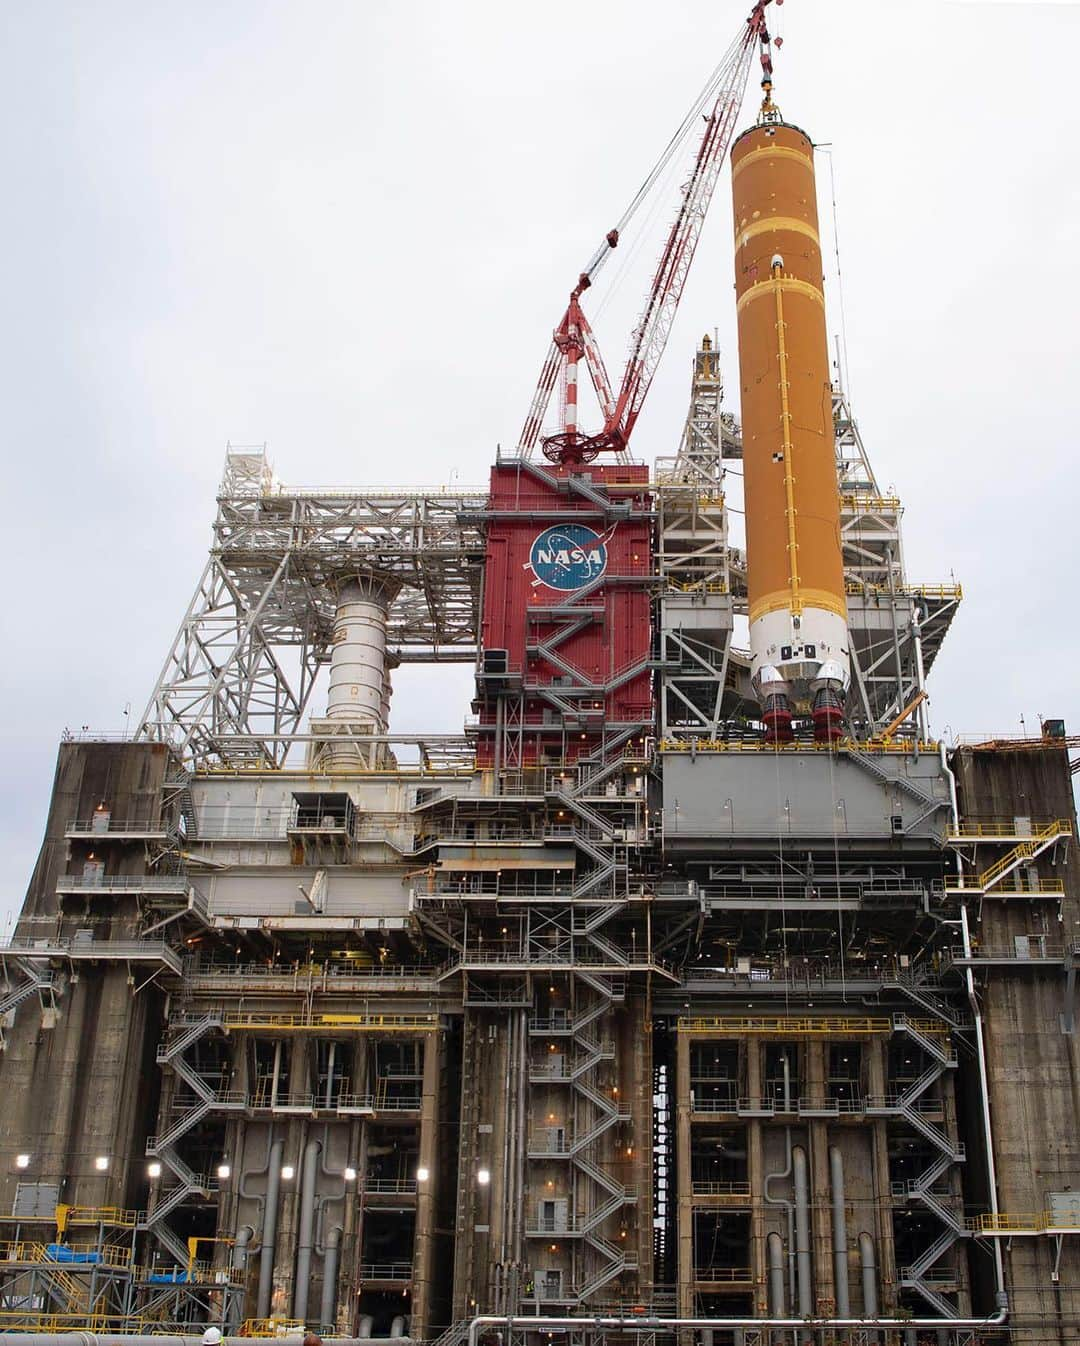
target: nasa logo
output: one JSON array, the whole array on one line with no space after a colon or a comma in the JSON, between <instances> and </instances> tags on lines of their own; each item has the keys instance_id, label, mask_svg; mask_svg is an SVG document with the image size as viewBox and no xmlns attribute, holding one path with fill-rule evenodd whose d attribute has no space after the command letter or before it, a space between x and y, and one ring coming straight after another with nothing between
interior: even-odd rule
<instances>
[{"instance_id":1,"label":"nasa logo","mask_svg":"<svg viewBox=\"0 0 1080 1346\"><path fill-rule=\"evenodd\" d=\"M537 536L531 547L530 559L524 568L533 570L533 586L543 585L554 590L566 592L574 591L605 573L608 561L607 542L614 530L609 530L602 535L582 524L564 524L550 527Z\"/></svg>"}]
</instances>

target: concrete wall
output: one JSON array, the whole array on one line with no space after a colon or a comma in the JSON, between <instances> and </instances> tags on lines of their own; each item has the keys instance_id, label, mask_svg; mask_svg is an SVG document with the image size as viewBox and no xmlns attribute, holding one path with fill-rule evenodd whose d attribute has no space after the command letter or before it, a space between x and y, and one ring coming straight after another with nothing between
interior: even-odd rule
<instances>
[{"instance_id":1,"label":"concrete wall","mask_svg":"<svg viewBox=\"0 0 1080 1346\"><path fill-rule=\"evenodd\" d=\"M977 974L985 1022L988 1074L1000 1211L1008 1215L1042 1211L1049 1205L1049 1192L1080 1192L1080 1039L1062 1032L1066 980L1062 963L1045 969L999 967ZM1057 818L1071 819L1075 838L1076 817L1066 752L1060 749L992 752L962 750L955 759L962 819L1029 817L1035 822ZM1015 1342L1072 1341L1080 1316L1080 1238L1065 1237L1059 1252L1051 1237L1014 1238L1003 1245ZM980 907L971 903L972 929L979 946L987 950L1012 946L1015 934L1048 931L1050 940L1068 942L1080 938L1080 868L1074 839L1036 861L1041 877L1063 880L1065 891L1061 900L986 897ZM979 847L975 868L1003 855L1008 846Z\"/></svg>"}]
</instances>

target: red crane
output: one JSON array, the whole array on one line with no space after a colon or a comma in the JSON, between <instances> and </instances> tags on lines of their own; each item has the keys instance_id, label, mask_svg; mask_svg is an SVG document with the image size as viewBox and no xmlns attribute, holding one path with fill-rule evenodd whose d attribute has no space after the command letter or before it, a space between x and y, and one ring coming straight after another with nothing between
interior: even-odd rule
<instances>
[{"instance_id":1,"label":"red crane","mask_svg":"<svg viewBox=\"0 0 1080 1346\"><path fill-rule=\"evenodd\" d=\"M712 196L743 101L755 50L759 46L764 88L771 88L771 39L765 23L765 9L774 0L756 0L753 10L637 194L579 276L562 319L556 329L518 445L519 455L528 458L537 443L553 390L562 373L562 430L542 439L543 453L553 462L589 462L602 451L625 452L669 335ZM642 317L632 334L630 351L618 395L613 394L598 344L578 302L618 243L626 226L710 102L711 107L689 179L658 264ZM577 417L578 367L583 357L604 418L603 428L592 436L580 430Z\"/></svg>"}]
</instances>

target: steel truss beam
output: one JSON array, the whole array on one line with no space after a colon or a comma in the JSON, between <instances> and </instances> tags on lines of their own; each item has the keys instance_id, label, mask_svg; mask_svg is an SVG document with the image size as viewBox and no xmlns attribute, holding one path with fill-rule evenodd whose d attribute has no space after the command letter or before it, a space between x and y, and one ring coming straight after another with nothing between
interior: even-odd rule
<instances>
[{"instance_id":1,"label":"steel truss beam","mask_svg":"<svg viewBox=\"0 0 1080 1346\"><path fill-rule=\"evenodd\" d=\"M741 436L735 420L720 410L723 388L708 338L696 358L688 416L679 452L673 460L658 460L656 492L659 525L658 568L661 575L660 621L664 660L661 702L662 739L724 739L724 726L741 715L755 714L747 653L733 646L736 620L747 616L745 555L730 543L724 478L731 463L742 458ZM900 524L902 509L897 497L882 495L844 393L834 390L833 403L844 568L847 585L853 674L848 711L860 735L869 737L890 723L914 698L941 645L962 595L958 585L911 585L905 575ZM899 732L915 736L919 724L909 720Z\"/></svg>"},{"instance_id":2,"label":"steel truss beam","mask_svg":"<svg viewBox=\"0 0 1080 1346\"><path fill-rule=\"evenodd\" d=\"M394 661L473 661L476 649L483 550L481 528L458 517L486 504L486 492L435 490L368 492L287 490L273 479L264 451L228 452L213 533L212 550L141 721L140 736L172 742L187 762L282 765L306 709L318 669L330 657L337 583L355 573L390 574L400 586L388 613L388 644Z\"/></svg>"}]
</instances>

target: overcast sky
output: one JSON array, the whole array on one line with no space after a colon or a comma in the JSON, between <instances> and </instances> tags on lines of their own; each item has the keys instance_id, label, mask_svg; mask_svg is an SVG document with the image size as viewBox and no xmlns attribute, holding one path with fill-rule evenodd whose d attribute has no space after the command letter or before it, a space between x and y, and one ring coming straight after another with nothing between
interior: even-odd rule
<instances>
[{"instance_id":1,"label":"overcast sky","mask_svg":"<svg viewBox=\"0 0 1080 1346\"><path fill-rule=\"evenodd\" d=\"M551 0L541 7L486 0L129 3L5 0L0 6L4 290L0 393L6 491L0 912L18 908L40 840L59 736L65 726L118 729L142 710L204 561L225 443L267 442L278 475L286 484L481 483L498 443L515 443L551 331L577 272L624 207L745 15L748 0ZM778 11L777 98L786 116L833 149L843 280L843 313L854 407L880 479L905 498L908 573L914 580L960 579L966 599L930 682L936 731L1009 732L1055 714L1080 731L1076 620L1080 129L1075 84L1080 8L1062 0L790 0ZM685 413L691 355L701 332L717 327L730 387L736 387L728 174L724 173L666 356L635 438L644 459L674 452ZM588 300L613 377L618 374L659 236L673 209L668 196L628 268L622 258ZM398 677L394 726L452 731L468 709L469 670L454 669ZM829 286L830 330L842 330L835 276ZM818 177L831 216L827 158Z\"/></svg>"}]
</instances>

